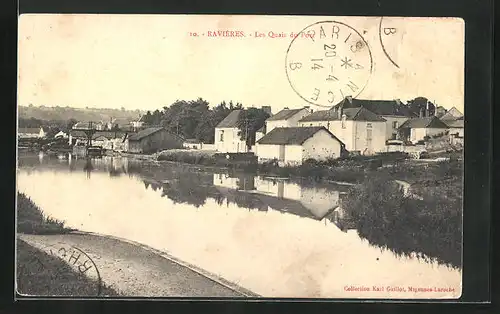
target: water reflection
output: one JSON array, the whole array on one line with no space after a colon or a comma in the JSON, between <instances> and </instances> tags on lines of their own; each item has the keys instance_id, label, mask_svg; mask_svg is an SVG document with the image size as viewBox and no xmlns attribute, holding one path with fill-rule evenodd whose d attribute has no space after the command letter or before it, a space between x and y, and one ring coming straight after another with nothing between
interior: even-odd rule
<instances>
[{"instance_id":1,"label":"water reflection","mask_svg":"<svg viewBox=\"0 0 500 314\"><path fill-rule=\"evenodd\" d=\"M402 234L383 232L375 226L364 223L364 219L353 220L342 209L342 200L348 187L329 184L306 185L299 181L287 180L241 173L218 172L202 170L194 166L169 163L156 163L113 157L103 157L99 159L85 159L70 156L63 162L54 157L42 156L23 156L19 158L19 167L27 169L34 166L39 171L54 170L58 172L79 169L83 169L89 179L95 180L90 173L106 173L114 180L126 175L140 181L144 189L153 191L163 198L167 198L175 205L185 204L200 209L213 210L211 203L228 209L234 207L251 211L261 212L266 215L271 212L309 219L340 230L347 234L349 230L355 230L361 237L369 240L372 245L390 250L398 254L402 251L410 255L414 252L423 251L438 257L442 254L446 254L446 250L426 250L426 243L433 240L420 241L413 236L408 236L398 229Z\"/></svg>"}]
</instances>

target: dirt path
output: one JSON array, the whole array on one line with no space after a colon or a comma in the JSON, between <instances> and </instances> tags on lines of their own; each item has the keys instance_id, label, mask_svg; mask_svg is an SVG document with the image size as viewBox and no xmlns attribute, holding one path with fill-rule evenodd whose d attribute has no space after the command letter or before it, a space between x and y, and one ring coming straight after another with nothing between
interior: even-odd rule
<instances>
[{"instance_id":1,"label":"dirt path","mask_svg":"<svg viewBox=\"0 0 500 314\"><path fill-rule=\"evenodd\" d=\"M123 296L144 297L234 297L257 296L251 292L215 277L210 276L203 272L178 262L159 252L143 246L113 238L91 234L77 233L58 235L31 235L21 234L17 236L31 246L47 251L48 245L56 248L64 246L68 248L74 247L83 252L93 261L104 284L117 291ZM75 257L66 260L71 260L75 261Z\"/></svg>"}]
</instances>

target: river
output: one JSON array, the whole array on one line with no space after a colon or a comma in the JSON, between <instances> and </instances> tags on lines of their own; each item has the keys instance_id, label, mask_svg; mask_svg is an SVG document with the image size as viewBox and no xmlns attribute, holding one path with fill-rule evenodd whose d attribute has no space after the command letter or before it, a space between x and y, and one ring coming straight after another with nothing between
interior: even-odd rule
<instances>
[{"instance_id":1,"label":"river","mask_svg":"<svg viewBox=\"0 0 500 314\"><path fill-rule=\"evenodd\" d=\"M396 255L391 249L375 246L359 236L352 223L345 222L339 206L349 187L344 185L310 183L245 174L211 170L191 165L137 161L125 158L109 157L90 160L70 158L66 159L26 153L19 153L17 182L18 191L26 193L49 216L63 221L71 228L129 239L169 253L178 258L224 278L265 297L352 298L458 298L461 293L461 269L409 255ZM412 292L410 287L432 289L425 292ZM439 290L453 288L452 292Z\"/></svg>"}]
</instances>

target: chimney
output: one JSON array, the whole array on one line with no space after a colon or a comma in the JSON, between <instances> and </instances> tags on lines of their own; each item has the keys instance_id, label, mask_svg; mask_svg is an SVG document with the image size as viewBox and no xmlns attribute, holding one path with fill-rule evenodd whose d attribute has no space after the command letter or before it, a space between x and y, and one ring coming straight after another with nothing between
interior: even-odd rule
<instances>
[{"instance_id":1,"label":"chimney","mask_svg":"<svg viewBox=\"0 0 500 314\"><path fill-rule=\"evenodd\" d=\"M423 112L424 112L423 108L420 109L419 118L423 118Z\"/></svg>"},{"instance_id":2,"label":"chimney","mask_svg":"<svg viewBox=\"0 0 500 314\"><path fill-rule=\"evenodd\" d=\"M282 109L286 110L289 110L289 107L285 107Z\"/></svg>"},{"instance_id":3,"label":"chimney","mask_svg":"<svg viewBox=\"0 0 500 314\"><path fill-rule=\"evenodd\" d=\"M343 106L339 106L337 110L338 115L338 119L340 120L342 119L343 111Z\"/></svg>"},{"instance_id":4,"label":"chimney","mask_svg":"<svg viewBox=\"0 0 500 314\"><path fill-rule=\"evenodd\" d=\"M272 115L271 106L262 106L262 107L261 109L270 115Z\"/></svg>"},{"instance_id":5,"label":"chimney","mask_svg":"<svg viewBox=\"0 0 500 314\"><path fill-rule=\"evenodd\" d=\"M352 98L353 100L352 96L346 96L346 99L350 102L348 103L352 103Z\"/></svg>"}]
</instances>

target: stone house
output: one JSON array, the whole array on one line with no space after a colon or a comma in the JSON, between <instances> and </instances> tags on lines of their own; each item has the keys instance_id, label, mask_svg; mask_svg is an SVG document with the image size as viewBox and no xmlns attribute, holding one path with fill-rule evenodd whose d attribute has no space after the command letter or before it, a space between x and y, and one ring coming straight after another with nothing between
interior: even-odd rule
<instances>
[{"instance_id":1,"label":"stone house","mask_svg":"<svg viewBox=\"0 0 500 314\"><path fill-rule=\"evenodd\" d=\"M216 150L223 153L244 153L248 152L248 149L245 140L241 140L240 136L237 134L239 133L238 122L240 116L243 112L243 110L236 109L238 110L234 110L215 127L215 138L214 142Z\"/></svg>"},{"instance_id":2,"label":"stone house","mask_svg":"<svg viewBox=\"0 0 500 314\"><path fill-rule=\"evenodd\" d=\"M409 120L404 123L399 129L401 139L415 144L420 141L424 140L428 137L436 136L442 134L444 135L448 129L447 125L437 117L433 116L434 117L414 118Z\"/></svg>"},{"instance_id":3,"label":"stone house","mask_svg":"<svg viewBox=\"0 0 500 314\"><path fill-rule=\"evenodd\" d=\"M317 111L301 119L298 124L302 127L325 127L345 144L345 150L352 152L358 152L361 154L368 155L386 151L385 143L386 139L386 120L380 117L374 113L363 107L351 108L346 109L340 106L329 110Z\"/></svg>"},{"instance_id":4,"label":"stone house","mask_svg":"<svg viewBox=\"0 0 500 314\"><path fill-rule=\"evenodd\" d=\"M175 149L182 148L184 139L179 136L168 131L162 127L154 127L145 129L127 136L125 143L125 151L133 153L152 153L168 149Z\"/></svg>"},{"instance_id":5,"label":"stone house","mask_svg":"<svg viewBox=\"0 0 500 314\"><path fill-rule=\"evenodd\" d=\"M257 141L255 151L259 164L268 161L277 160L280 166L287 165L300 165L304 161L309 159L322 160L337 158L341 157L345 149L345 144L324 127L277 127L272 130L263 137Z\"/></svg>"},{"instance_id":6,"label":"stone house","mask_svg":"<svg viewBox=\"0 0 500 314\"><path fill-rule=\"evenodd\" d=\"M399 99L391 100L372 100L358 99L347 96L339 103L331 109L342 107L345 109L350 108L357 108L362 107L374 113L385 120L386 122L385 141L398 139L398 131L400 126L409 119L416 117L412 115L410 111Z\"/></svg>"},{"instance_id":7,"label":"stone house","mask_svg":"<svg viewBox=\"0 0 500 314\"><path fill-rule=\"evenodd\" d=\"M298 127L298 121L312 112L308 106L298 109L290 109L286 107L274 115L270 117L266 120L265 127L262 131L269 132L278 127Z\"/></svg>"},{"instance_id":8,"label":"stone house","mask_svg":"<svg viewBox=\"0 0 500 314\"><path fill-rule=\"evenodd\" d=\"M46 130L42 127L38 127L40 128L18 128L18 138L22 139L35 138L44 138L46 135Z\"/></svg>"}]
</instances>

